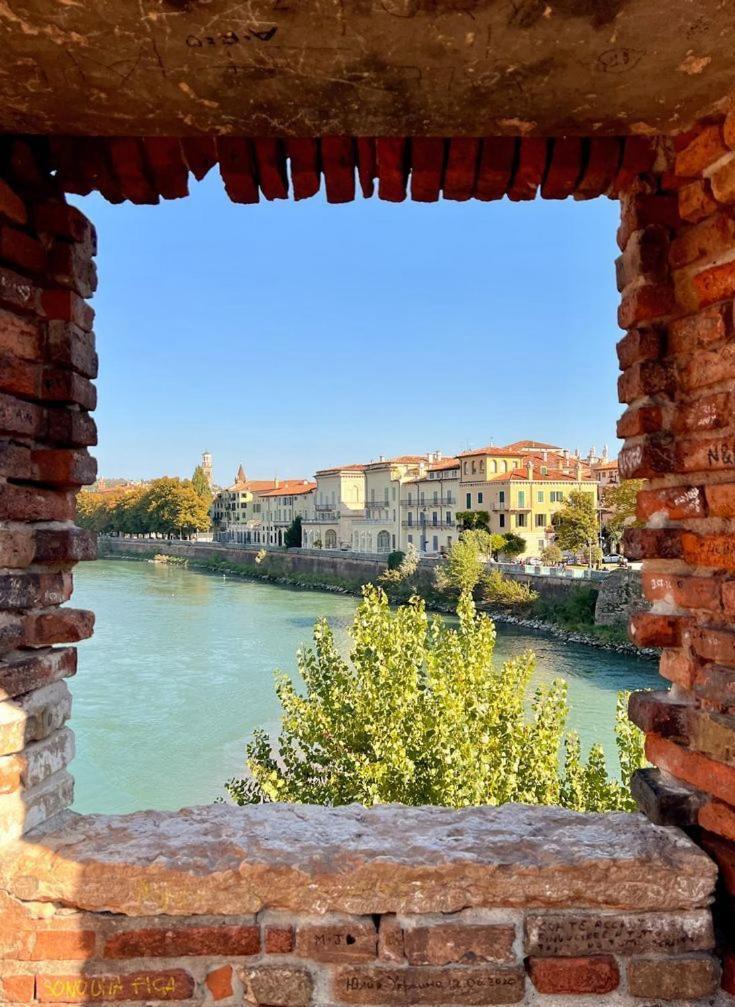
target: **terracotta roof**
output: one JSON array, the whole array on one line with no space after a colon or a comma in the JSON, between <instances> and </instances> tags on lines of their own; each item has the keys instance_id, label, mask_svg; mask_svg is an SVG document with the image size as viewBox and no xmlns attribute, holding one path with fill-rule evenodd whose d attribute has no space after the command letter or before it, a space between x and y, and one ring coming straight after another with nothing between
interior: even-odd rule
<instances>
[{"instance_id":1,"label":"terracotta roof","mask_svg":"<svg viewBox=\"0 0 735 1007\"><path fill-rule=\"evenodd\" d=\"M618 463L617 459L612 461L597 463L593 464L592 467L593 471L615 470L618 469Z\"/></svg>"},{"instance_id":2,"label":"terracotta roof","mask_svg":"<svg viewBox=\"0 0 735 1007\"><path fill-rule=\"evenodd\" d=\"M428 467L429 471L435 471L452 469L460 466L459 458L453 458L443 459L439 461L430 463Z\"/></svg>"},{"instance_id":3,"label":"terracotta roof","mask_svg":"<svg viewBox=\"0 0 735 1007\"><path fill-rule=\"evenodd\" d=\"M227 488L231 492L242 492L246 491L257 492L261 492L272 488L276 485L274 480L247 480L244 482L238 482Z\"/></svg>"},{"instance_id":4,"label":"terracotta roof","mask_svg":"<svg viewBox=\"0 0 735 1007\"><path fill-rule=\"evenodd\" d=\"M275 488L265 491L259 492L259 497L274 497L284 495L292 496L297 495L308 494L316 489L316 483L312 483L304 480L293 480L291 481L283 481Z\"/></svg>"},{"instance_id":5,"label":"terracotta roof","mask_svg":"<svg viewBox=\"0 0 735 1007\"><path fill-rule=\"evenodd\" d=\"M529 478L526 466L522 466L505 473L493 474L488 481L493 481L502 482L510 480L517 480L537 482L541 481L560 482L575 482L594 481L587 475L582 473L579 479L573 474L559 470L549 470L546 474L542 474L534 467L533 475Z\"/></svg>"},{"instance_id":6,"label":"terracotta roof","mask_svg":"<svg viewBox=\"0 0 735 1007\"><path fill-rule=\"evenodd\" d=\"M519 451L506 448L491 445L459 453L458 458L481 455L485 456L506 457L523 457L523 453Z\"/></svg>"},{"instance_id":7,"label":"terracotta roof","mask_svg":"<svg viewBox=\"0 0 735 1007\"><path fill-rule=\"evenodd\" d=\"M336 474L342 472L361 472L365 470L367 466L364 464L355 463L357 464L351 464L333 467L319 470L315 473L317 476L321 475Z\"/></svg>"},{"instance_id":8,"label":"terracotta roof","mask_svg":"<svg viewBox=\"0 0 735 1007\"><path fill-rule=\"evenodd\" d=\"M559 446L533 440L520 440L506 446L506 450L518 450L541 449L546 450L561 451Z\"/></svg>"}]
</instances>

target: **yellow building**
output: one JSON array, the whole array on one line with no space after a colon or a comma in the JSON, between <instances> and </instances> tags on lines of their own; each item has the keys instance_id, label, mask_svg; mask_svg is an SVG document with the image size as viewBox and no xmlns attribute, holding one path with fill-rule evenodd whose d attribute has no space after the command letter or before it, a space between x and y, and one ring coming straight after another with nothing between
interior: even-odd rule
<instances>
[{"instance_id":1,"label":"yellow building","mask_svg":"<svg viewBox=\"0 0 735 1007\"><path fill-rule=\"evenodd\" d=\"M447 552L458 536L456 515L459 499L460 462L457 458L442 459L435 455L423 473L404 483L401 492L401 524L400 549L405 552L409 545L414 545L420 555L436 555Z\"/></svg>"},{"instance_id":2,"label":"yellow building","mask_svg":"<svg viewBox=\"0 0 735 1007\"><path fill-rule=\"evenodd\" d=\"M575 456L549 445L541 445L537 442L518 442L505 448L491 446L463 453L459 456L461 471L459 487L460 511L484 511L488 513L490 532L503 534L511 531L525 540L526 548L521 558L537 557L546 546L553 543L554 535L551 521L553 514L563 506L574 489L589 492L597 507L597 483L586 466Z\"/></svg>"},{"instance_id":3,"label":"yellow building","mask_svg":"<svg viewBox=\"0 0 735 1007\"><path fill-rule=\"evenodd\" d=\"M355 516L361 516L365 506L365 465L355 464L321 470L315 474L316 483L310 511L302 526L302 543L305 548L350 549L352 541L352 521Z\"/></svg>"},{"instance_id":4,"label":"yellow building","mask_svg":"<svg viewBox=\"0 0 735 1007\"><path fill-rule=\"evenodd\" d=\"M303 521L313 512L313 498L317 484L304 480L276 480L272 488L257 491L254 495L254 508L257 525L252 541L259 545L284 546L285 533L298 515Z\"/></svg>"},{"instance_id":5,"label":"yellow building","mask_svg":"<svg viewBox=\"0 0 735 1007\"><path fill-rule=\"evenodd\" d=\"M253 533L259 524L260 505L255 498L256 493L273 489L277 483L273 480L248 480L241 465L234 482L231 486L221 490L214 495L211 511L215 540L247 545L253 541Z\"/></svg>"}]
</instances>

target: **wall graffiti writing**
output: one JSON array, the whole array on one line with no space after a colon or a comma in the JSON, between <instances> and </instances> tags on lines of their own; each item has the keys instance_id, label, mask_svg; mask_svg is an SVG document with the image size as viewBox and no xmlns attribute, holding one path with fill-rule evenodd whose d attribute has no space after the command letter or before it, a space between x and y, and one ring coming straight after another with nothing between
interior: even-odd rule
<instances>
[{"instance_id":1,"label":"wall graffiti writing","mask_svg":"<svg viewBox=\"0 0 735 1007\"><path fill-rule=\"evenodd\" d=\"M210 35L203 35L191 34L187 36L185 41L188 48L199 49L218 47L228 47L255 40L262 42L270 42L278 31L277 25L264 29L248 28L239 32L230 30Z\"/></svg>"}]
</instances>

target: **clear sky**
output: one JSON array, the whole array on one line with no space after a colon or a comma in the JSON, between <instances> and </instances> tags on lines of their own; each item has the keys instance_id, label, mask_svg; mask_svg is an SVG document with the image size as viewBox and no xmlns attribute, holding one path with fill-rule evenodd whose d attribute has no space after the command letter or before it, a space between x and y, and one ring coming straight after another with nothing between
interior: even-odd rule
<instances>
[{"instance_id":1,"label":"clear sky","mask_svg":"<svg viewBox=\"0 0 735 1007\"><path fill-rule=\"evenodd\" d=\"M241 461L250 477L308 477L319 467L437 449L446 453L530 437L585 451L606 442L616 452L615 421L621 410L616 398L617 295L614 274L618 204L610 200L393 204L374 199L330 207L322 198L241 206L228 202L216 169L185 198L151 207L110 206L97 196L74 200L98 225L100 287L94 299L100 366L98 413L100 475L147 478L162 474L189 476L204 449L213 452L215 479L228 484Z\"/></svg>"}]
</instances>

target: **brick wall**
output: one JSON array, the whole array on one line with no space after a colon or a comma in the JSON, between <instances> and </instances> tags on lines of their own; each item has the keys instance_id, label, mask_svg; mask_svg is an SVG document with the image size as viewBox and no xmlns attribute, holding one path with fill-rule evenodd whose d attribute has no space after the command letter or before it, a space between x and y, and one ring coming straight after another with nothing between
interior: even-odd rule
<instances>
[{"instance_id":1,"label":"brick wall","mask_svg":"<svg viewBox=\"0 0 735 1007\"><path fill-rule=\"evenodd\" d=\"M74 526L75 494L80 485L94 481L96 467L86 448L97 441L89 411L95 407L96 393L92 381L97 372L91 309L85 302L96 286L94 228L65 199L34 149L25 141L0 139L0 839L12 837L37 825L71 803L73 782L67 768L74 751L73 735L65 726L70 710L70 693L64 680L76 671L76 651L69 645L91 634L93 614L61 606L72 594L71 568L77 560L94 557L96 545L90 535Z\"/></svg>"}]
</instances>

